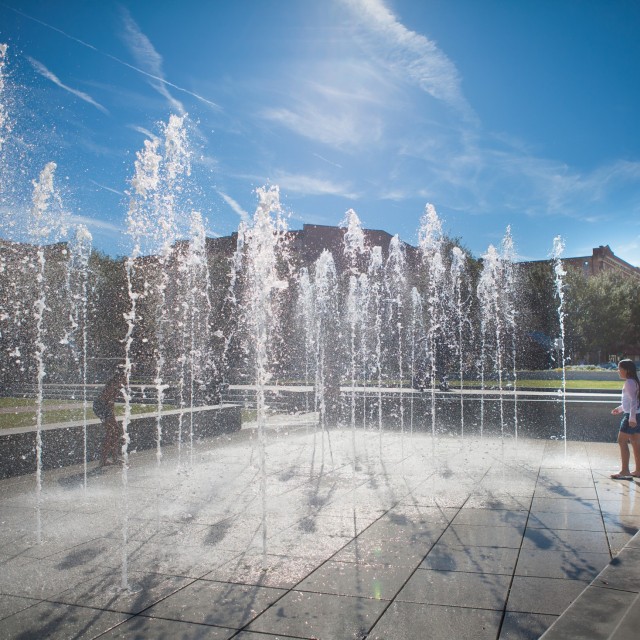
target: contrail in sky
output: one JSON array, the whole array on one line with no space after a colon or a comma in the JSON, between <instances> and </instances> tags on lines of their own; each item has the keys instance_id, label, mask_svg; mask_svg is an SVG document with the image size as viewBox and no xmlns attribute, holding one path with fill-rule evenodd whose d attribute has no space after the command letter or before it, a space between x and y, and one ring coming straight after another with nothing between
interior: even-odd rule
<instances>
[{"instance_id":1,"label":"contrail in sky","mask_svg":"<svg viewBox=\"0 0 640 640\"><path fill-rule=\"evenodd\" d=\"M163 78L147 72L116 57L111 54L100 50L94 46L65 32L58 28L42 21L8 5L2 4L2 6L24 17L58 33L69 39L78 43L85 47L103 55L120 64L141 74L164 84L179 91L183 92L217 109L222 109L219 105L197 94L170 82Z\"/></svg>"},{"instance_id":2,"label":"contrail in sky","mask_svg":"<svg viewBox=\"0 0 640 640\"><path fill-rule=\"evenodd\" d=\"M89 95L79 90L70 87L66 85L52 72L44 65L38 61L28 56L27 59L39 74L46 78L61 88L71 93L86 102L94 106L105 114L109 114L108 110L102 105L97 102Z\"/></svg>"}]
</instances>

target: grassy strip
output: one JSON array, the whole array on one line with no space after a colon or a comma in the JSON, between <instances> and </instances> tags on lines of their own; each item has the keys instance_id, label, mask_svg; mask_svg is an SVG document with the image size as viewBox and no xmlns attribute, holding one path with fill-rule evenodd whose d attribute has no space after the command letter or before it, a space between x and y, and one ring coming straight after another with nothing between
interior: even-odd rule
<instances>
[{"instance_id":1,"label":"grassy strip","mask_svg":"<svg viewBox=\"0 0 640 640\"><path fill-rule=\"evenodd\" d=\"M33 407L35 411L36 402L36 398L0 397L0 408L27 407ZM82 402L82 398L73 400L65 399L45 399L43 403L45 407L48 405L57 405L70 404Z\"/></svg>"},{"instance_id":2,"label":"grassy strip","mask_svg":"<svg viewBox=\"0 0 640 640\"><path fill-rule=\"evenodd\" d=\"M243 424L249 422L253 422L257 420L257 409L246 409L242 408L241 411L241 420Z\"/></svg>"},{"instance_id":3,"label":"grassy strip","mask_svg":"<svg viewBox=\"0 0 640 640\"><path fill-rule=\"evenodd\" d=\"M566 380L566 388L570 390L582 390L586 391L593 390L607 390L620 391L622 386L621 381L576 380ZM523 379L517 381L518 388L524 388L557 390L562 388L562 380L531 380ZM485 388L498 388L497 381L485 381ZM467 381L463 386L468 387L480 386L478 384ZM454 389L459 383L449 383ZM503 382L503 388L506 386Z\"/></svg>"},{"instance_id":4,"label":"grassy strip","mask_svg":"<svg viewBox=\"0 0 640 640\"><path fill-rule=\"evenodd\" d=\"M35 398L0 398L0 408L23 407L33 407L35 411L15 414L0 414L0 429L35 426L36 422L35 407ZM66 409L47 410L47 406L79 402L75 400L55 400L44 400L43 424L78 421L83 419L82 409ZM622 381L573 380L566 380L566 386L567 390L578 390L587 391L591 390L620 391ZM562 380L543 380L519 379L518 388L538 389L555 391L562 388ZM145 405L136 403L131 406L133 414L139 414L152 413L156 411L156 405ZM242 423L255 421L258 413L253 410L242 409ZM479 388L478 381L464 381L464 388ZM497 381L485 381L485 389L493 389L498 388ZM116 405L116 415L124 415L124 405ZM459 388L459 382L452 379L449 383L452 390ZM91 419L96 418L89 403L87 418ZM176 409L171 405L164 405L164 410ZM503 388L509 390L505 382Z\"/></svg>"},{"instance_id":5,"label":"grassy strip","mask_svg":"<svg viewBox=\"0 0 640 640\"><path fill-rule=\"evenodd\" d=\"M42 420L42 424L49 424L67 422L75 422L83 420L83 411L81 408L77 409L61 409L49 411L45 409ZM14 414L4 414L0 415L0 429L6 429L24 427L36 426L36 416L35 412L23 412ZM132 414L137 415L149 413L153 413L157 410L155 405L131 404L131 410ZM124 414L124 405L115 405L115 411L116 415L120 416ZM89 404L87 414L87 419L95 419L96 417ZM162 405L165 410L175 409L177 407L170 405ZM10 406L26 406L22 404L14 404ZM56 401L54 404L61 404Z\"/></svg>"}]
</instances>

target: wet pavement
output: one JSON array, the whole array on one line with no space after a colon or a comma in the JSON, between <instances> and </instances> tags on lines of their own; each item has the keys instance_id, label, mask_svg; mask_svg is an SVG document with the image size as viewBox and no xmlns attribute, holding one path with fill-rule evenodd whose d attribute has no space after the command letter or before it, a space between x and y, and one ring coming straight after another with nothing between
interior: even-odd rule
<instances>
[{"instance_id":1,"label":"wet pavement","mask_svg":"<svg viewBox=\"0 0 640 640\"><path fill-rule=\"evenodd\" d=\"M311 421L301 424L291 419L269 424L263 468L260 441L254 428L196 444L166 447L159 459L154 451L132 453L127 473L117 466L86 469L76 466L45 473L39 496L33 475L0 481L0 638L202 638L250 640L366 638L372 640L538 638L556 621L546 638L623 638L638 614L640 538L625 548L640 527L640 485L635 481L613 481L608 476L619 468L616 444L489 438L466 438L368 430L317 431ZM586 624L579 602L591 602L599 596L599 623ZM579 623L593 635L580 636Z\"/></svg>"}]
</instances>

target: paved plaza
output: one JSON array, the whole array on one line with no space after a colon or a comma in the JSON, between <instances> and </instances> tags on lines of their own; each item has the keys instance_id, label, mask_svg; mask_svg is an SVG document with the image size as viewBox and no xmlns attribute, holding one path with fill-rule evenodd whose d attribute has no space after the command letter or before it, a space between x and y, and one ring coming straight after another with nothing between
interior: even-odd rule
<instances>
[{"instance_id":1,"label":"paved plaza","mask_svg":"<svg viewBox=\"0 0 640 640\"><path fill-rule=\"evenodd\" d=\"M131 453L128 474L119 467L88 468L86 489L84 467L71 467L44 473L39 500L34 475L0 481L0 639L141 638L236 640L312 639L423 640L427 639L466 640L538 638L590 584L640 529L640 486L634 481L612 481L608 474L619 469L617 444L468 437L337 429L324 433L299 420L269 424L264 467L255 428L198 443L194 449L167 447L159 460L155 451ZM591 637L627 639L613 600L636 602L640 591L638 578L618 585L612 577L595 585L611 619L609 628ZM638 538L624 552L640 567Z\"/></svg>"}]
</instances>

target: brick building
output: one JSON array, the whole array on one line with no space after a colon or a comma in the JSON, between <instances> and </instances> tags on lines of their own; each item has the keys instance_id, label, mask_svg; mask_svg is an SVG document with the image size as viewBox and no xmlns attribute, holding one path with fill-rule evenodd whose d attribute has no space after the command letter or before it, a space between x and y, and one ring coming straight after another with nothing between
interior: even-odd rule
<instances>
[{"instance_id":1,"label":"brick building","mask_svg":"<svg viewBox=\"0 0 640 640\"><path fill-rule=\"evenodd\" d=\"M625 276L632 277L640 279L640 269L633 266L615 255L608 245L593 248L591 256L587 256L568 258L563 259L563 263L567 266L573 267L581 270L586 277L593 276L605 271L613 270Z\"/></svg>"}]
</instances>

